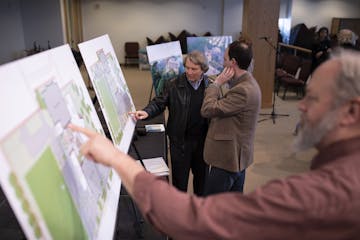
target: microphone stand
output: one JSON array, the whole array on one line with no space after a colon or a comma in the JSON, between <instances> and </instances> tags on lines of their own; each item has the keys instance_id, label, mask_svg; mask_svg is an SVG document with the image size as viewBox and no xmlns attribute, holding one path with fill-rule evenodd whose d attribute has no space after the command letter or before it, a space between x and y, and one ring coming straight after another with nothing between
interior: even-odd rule
<instances>
[{"instance_id":1,"label":"microphone stand","mask_svg":"<svg viewBox=\"0 0 360 240\"><path fill-rule=\"evenodd\" d=\"M283 117L287 117L290 115L288 114L277 114L275 111L275 91L275 85L274 83L273 92L272 110L273 111L269 114L265 113L261 113L258 115L263 116L271 116L268 118L262 119L258 121L258 123L261 122L272 119L274 125L275 123L275 119L280 116ZM278 58L278 50L276 46L274 46L274 44L269 41L267 37L263 37L259 39L263 39L275 50L276 56L276 62ZM276 71L274 73L274 82L276 78L275 74L276 72ZM276 64L275 65L276 67Z\"/></svg>"}]
</instances>

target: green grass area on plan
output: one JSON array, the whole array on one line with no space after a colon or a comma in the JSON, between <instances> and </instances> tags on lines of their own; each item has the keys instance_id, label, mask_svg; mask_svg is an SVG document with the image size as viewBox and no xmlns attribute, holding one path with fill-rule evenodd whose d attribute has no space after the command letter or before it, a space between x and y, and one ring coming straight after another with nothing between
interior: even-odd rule
<instances>
[{"instance_id":1,"label":"green grass area on plan","mask_svg":"<svg viewBox=\"0 0 360 240\"><path fill-rule=\"evenodd\" d=\"M58 166L54 155L49 147L47 147L33 167L27 174L26 178L31 190L53 239L86 239L88 238L81 220L64 180L63 176Z\"/></svg>"}]
</instances>

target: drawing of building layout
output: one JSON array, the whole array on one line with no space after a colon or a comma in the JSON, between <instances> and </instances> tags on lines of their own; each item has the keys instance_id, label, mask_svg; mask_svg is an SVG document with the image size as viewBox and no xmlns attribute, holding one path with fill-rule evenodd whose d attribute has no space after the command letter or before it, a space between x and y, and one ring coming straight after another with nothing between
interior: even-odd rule
<instances>
[{"instance_id":1,"label":"drawing of building layout","mask_svg":"<svg viewBox=\"0 0 360 240\"><path fill-rule=\"evenodd\" d=\"M0 82L0 93L2 97L0 108L5 116L1 119L0 142L0 179L1 185L28 239L102 239L99 235L103 221L108 221L106 212L109 204L112 211L117 208L118 194L120 187L120 180L109 168L88 160L80 154L80 147L86 140L83 135L74 132L67 128L69 122L104 133L68 44L0 67L0 74L6 80ZM115 221L115 217L110 225L111 232ZM116 190L112 189L115 180Z\"/></svg>"},{"instance_id":2,"label":"drawing of building layout","mask_svg":"<svg viewBox=\"0 0 360 240\"><path fill-rule=\"evenodd\" d=\"M106 35L93 39L78 45L87 68L98 99L114 144L120 148L123 151L127 152L132 138L135 123L129 115L129 112L136 111L130 93L108 35Z\"/></svg>"}]
</instances>

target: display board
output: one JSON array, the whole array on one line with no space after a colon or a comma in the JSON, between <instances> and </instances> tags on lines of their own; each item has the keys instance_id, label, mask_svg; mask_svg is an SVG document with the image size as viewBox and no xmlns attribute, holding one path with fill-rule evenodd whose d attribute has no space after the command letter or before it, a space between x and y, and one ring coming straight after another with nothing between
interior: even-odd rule
<instances>
[{"instance_id":1,"label":"display board","mask_svg":"<svg viewBox=\"0 0 360 240\"><path fill-rule=\"evenodd\" d=\"M118 148L124 152L128 152L129 147L131 142L136 122L131 117L128 113L136 110L123 74L121 69L111 42L108 35L104 35L99 37L79 44L79 48L97 97L99 102L108 128L113 141Z\"/></svg>"},{"instance_id":2,"label":"display board","mask_svg":"<svg viewBox=\"0 0 360 240\"><path fill-rule=\"evenodd\" d=\"M187 37L187 44L188 52L192 51L197 50L203 53L206 57L208 61L209 65L209 69L206 73L206 75L215 75L220 73L223 69L224 55L225 51L228 46L232 41L232 36L212 36L210 37Z\"/></svg>"},{"instance_id":3,"label":"display board","mask_svg":"<svg viewBox=\"0 0 360 240\"><path fill-rule=\"evenodd\" d=\"M118 176L109 168L86 159L80 154L80 147L85 140L83 135L72 131L67 128L68 123L73 123L103 133L102 127L69 46L65 45L4 65L0 67L0 94L1 98L0 109L2 113L0 133L0 178L1 186L25 234L28 239L111 239L116 221L116 211L118 203L121 182Z\"/></svg>"},{"instance_id":4,"label":"display board","mask_svg":"<svg viewBox=\"0 0 360 240\"><path fill-rule=\"evenodd\" d=\"M165 82L176 77L184 72L183 60L182 55L181 49L179 40L174 42L164 43L163 44L151 45L146 47L149 61L151 68L151 73L153 82L153 86L155 90L156 95L158 95L162 92Z\"/></svg>"}]
</instances>

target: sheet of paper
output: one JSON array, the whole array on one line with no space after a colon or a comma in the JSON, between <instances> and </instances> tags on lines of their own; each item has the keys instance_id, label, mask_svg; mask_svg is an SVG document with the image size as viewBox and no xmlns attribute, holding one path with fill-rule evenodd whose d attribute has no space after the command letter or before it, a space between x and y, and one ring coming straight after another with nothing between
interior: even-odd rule
<instances>
[{"instance_id":1,"label":"sheet of paper","mask_svg":"<svg viewBox=\"0 0 360 240\"><path fill-rule=\"evenodd\" d=\"M108 35L104 35L79 44L79 48L93 86L111 136L114 143L120 150L127 152L130 145L135 126L135 122L131 116L127 113L135 111L135 107L128 87L120 66L110 39Z\"/></svg>"},{"instance_id":2,"label":"sheet of paper","mask_svg":"<svg viewBox=\"0 0 360 240\"><path fill-rule=\"evenodd\" d=\"M151 124L149 125L145 125L146 132L164 132L165 130L165 128L163 124Z\"/></svg>"},{"instance_id":3,"label":"sheet of paper","mask_svg":"<svg viewBox=\"0 0 360 240\"><path fill-rule=\"evenodd\" d=\"M0 66L0 91L1 95L0 108L2 115L0 119L0 184L25 234L27 239L111 239L113 234L116 220L116 212L119 196L121 182L117 175L109 168L86 159L80 152L81 145L86 140L83 135L72 131L67 128L68 123L73 123L103 133L102 127L69 45L64 45L17 61ZM100 234L101 230L107 234Z\"/></svg>"},{"instance_id":4,"label":"sheet of paper","mask_svg":"<svg viewBox=\"0 0 360 240\"><path fill-rule=\"evenodd\" d=\"M144 159L142 160L145 166L145 169L151 173L152 173L158 176L165 176L169 175L169 169L164 160L162 157L156 157L158 158L154 158ZM141 164L139 160L137 161L140 165Z\"/></svg>"}]
</instances>

